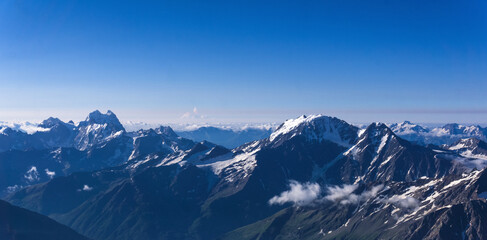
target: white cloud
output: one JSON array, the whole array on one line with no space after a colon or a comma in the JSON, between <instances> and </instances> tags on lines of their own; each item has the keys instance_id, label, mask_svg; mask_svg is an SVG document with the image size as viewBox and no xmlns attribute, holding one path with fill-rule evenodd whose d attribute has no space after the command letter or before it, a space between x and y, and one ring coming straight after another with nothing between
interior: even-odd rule
<instances>
[{"instance_id":1,"label":"white cloud","mask_svg":"<svg viewBox=\"0 0 487 240\"><path fill-rule=\"evenodd\" d=\"M82 190L85 191L89 191L93 190L93 187L87 186L89 185L84 185Z\"/></svg>"},{"instance_id":2,"label":"white cloud","mask_svg":"<svg viewBox=\"0 0 487 240\"><path fill-rule=\"evenodd\" d=\"M183 114L180 118L183 119L202 119L206 118L204 115L200 115L197 108L195 106L192 111L193 112L187 112Z\"/></svg>"},{"instance_id":3,"label":"white cloud","mask_svg":"<svg viewBox=\"0 0 487 240\"><path fill-rule=\"evenodd\" d=\"M46 168L45 171L45 172L48 176L51 180L55 175L56 173L53 171L48 171L50 170Z\"/></svg>"},{"instance_id":4,"label":"white cloud","mask_svg":"<svg viewBox=\"0 0 487 240\"><path fill-rule=\"evenodd\" d=\"M281 205L290 202L297 206L309 205L318 202L329 201L342 204L342 205L353 204L359 204L377 196L379 192L386 188L382 185L378 185L373 187L369 190L364 191L358 194L354 193L360 185L350 185L346 184L342 186L328 186L325 191L328 194L323 197L321 195L322 191L320 185L316 183L309 183L309 182L302 184L296 181L290 181L290 190L283 192L279 195L274 197L269 200L269 204L277 204Z\"/></svg>"},{"instance_id":5,"label":"white cloud","mask_svg":"<svg viewBox=\"0 0 487 240\"><path fill-rule=\"evenodd\" d=\"M270 205L276 204L281 205L290 202L297 206L301 206L310 204L314 201L320 196L321 190L319 184L315 183L307 183L301 184L296 181L290 181L290 190L283 192L278 196L275 196L268 201Z\"/></svg>"},{"instance_id":6,"label":"white cloud","mask_svg":"<svg viewBox=\"0 0 487 240\"><path fill-rule=\"evenodd\" d=\"M393 196L386 200L385 202L393 204L398 207L405 209L415 209L419 207L419 201L413 197L400 195L393 195Z\"/></svg>"},{"instance_id":7,"label":"white cloud","mask_svg":"<svg viewBox=\"0 0 487 240\"><path fill-rule=\"evenodd\" d=\"M9 193L17 191L23 187L18 185L14 185L12 186L8 186L7 188L7 192Z\"/></svg>"},{"instance_id":8,"label":"white cloud","mask_svg":"<svg viewBox=\"0 0 487 240\"><path fill-rule=\"evenodd\" d=\"M48 131L51 129L49 128L44 128L37 126L40 124L28 122L17 122L19 123L13 122L8 122L0 121L0 134L4 134L4 132L6 128L10 128L16 131L26 132L24 133L32 134L36 132L43 132Z\"/></svg>"},{"instance_id":9,"label":"white cloud","mask_svg":"<svg viewBox=\"0 0 487 240\"><path fill-rule=\"evenodd\" d=\"M26 173L25 175L24 173L24 178L25 178L30 182L38 181L39 179L39 174L37 170L36 166L32 166Z\"/></svg>"},{"instance_id":10,"label":"white cloud","mask_svg":"<svg viewBox=\"0 0 487 240\"><path fill-rule=\"evenodd\" d=\"M323 198L333 202L337 202L344 205L351 204L358 204L376 196L385 187L382 185L375 186L368 190L358 194L353 193L358 189L358 185L348 185L346 184L342 186L333 186L327 187L327 195Z\"/></svg>"},{"instance_id":11,"label":"white cloud","mask_svg":"<svg viewBox=\"0 0 487 240\"><path fill-rule=\"evenodd\" d=\"M327 200L329 200L334 202L338 202L344 200L351 200L351 198L355 198L356 195L352 193L358 188L358 185L343 185L342 187L338 186L332 186L327 188L328 195L324 197Z\"/></svg>"}]
</instances>

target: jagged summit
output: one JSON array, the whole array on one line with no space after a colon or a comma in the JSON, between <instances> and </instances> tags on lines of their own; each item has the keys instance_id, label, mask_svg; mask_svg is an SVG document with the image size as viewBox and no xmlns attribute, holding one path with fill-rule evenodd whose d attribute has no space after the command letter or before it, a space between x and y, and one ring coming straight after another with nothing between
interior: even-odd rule
<instances>
[{"instance_id":1,"label":"jagged summit","mask_svg":"<svg viewBox=\"0 0 487 240\"><path fill-rule=\"evenodd\" d=\"M167 137L173 138L177 138L178 136L171 127L167 126L160 126L160 127L155 129L155 132L159 134L161 134Z\"/></svg>"},{"instance_id":2,"label":"jagged summit","mask_svg":"<svg viewBox=\"0 0 487 240\"><path fill-rule=\"evenodd\" d=\"M112 111L108 110L106 114L102 114L100 111L96 110L89 114L85 121L81 121L78 125L78 133L74 140L77 148L81 150L85 150L89 147L102 144L106 142L111 139L121 136L125 133L125 129L118 119L116 115Z\"/></svg>"},{"instance_id":3,"label":"jagged summit","mask_svg":"<svg viewBox=\"0 0 487 240\"><path fill-rule=\"evenodd\" d=\"M356 141L360 143L363 139L369 139L376 143L382 141L384 141L392 139L397 139L397 136L394 131L385 124L383 123L377 122L371 124L361 133L358 141Z\"/></svg>"},{"instance_id":4,"label":"jagged summit","mask_svg":"<svg viewBox=\"0 0 487 240\"><path fill-rule=\"evenodd\" d=\"M80 127L89 125L94 124L99 124L101 125L106 124L111 126L114 130L118 129L119 130L125 130L123 126L117 117L112 111L108 110L106 114L101 113L99 110L95 110L89 114L85 121L81 121L78 126L80 126Z\"/></svg>"}]
</instances>

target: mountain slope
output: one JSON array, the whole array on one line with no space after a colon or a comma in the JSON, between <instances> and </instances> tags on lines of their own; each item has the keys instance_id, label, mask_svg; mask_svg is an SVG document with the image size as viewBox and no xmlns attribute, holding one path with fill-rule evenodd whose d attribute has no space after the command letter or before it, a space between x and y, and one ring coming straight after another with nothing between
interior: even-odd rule
<instances>
[{"instance_id":1,"label":"mountain slope","mask_svg":"<svg viewBox=\"0 0 487 240\"><path fill-rule=\"evenodd\" d=\"M375 181L379 182L396 181L410 181L418 179L421 177L441 177L456 170L452 161L439 154L432 149L411 143L396 136L385 124L373 123L366 128L359 138L356 144L344 153L343 159L338 161L326 173L327 176L334 176L341 179L338 183L351 183L359 181L363 181L370 182Z\"/></svg>"},{"instance_id":2,"label":"mountain slope","mask_svg":"<svg viewBox=\"0 0 487 240\"><path fill-rule=\"evenodd\" d=\"M78 240L86 240L88 239L77 233L71 229L65 226L60 224L53 220L39 214L17 207L13 206L6 202L0 200L0 239L7 240L33 240L37 239L50 240L63 240L67 239Z\"/></svg>"},{"instance_id":3,"label":"mountain slope","mask_svg":"<svg viewBox=\"0 0 487 240\"><path fill-rule=\"evenodd\" d=\"M378 191L371 191L372 185L357 186L347 194L340 195L333 191L339 188L329 187L323 196L312 204L298 207L294 206L289 207L268 218L225 234L221 239L485 239L487 235L487 230L484 223L487 219L487 202L484 195L487 185L486 170L473 172L464 176L453 176L436 179L424 179L418 180L413 183L394 183L374 186ZM359 201L350 201L358 197Z\"/></svg>"},{"instance_id":4,"label":"mountain slope","mask_svg":"<svg viewBox=\"0 0 487 240\"><path fill-rule=\"evenodd\" d=\"M171 236L178 239L189 237L194 238L211 239L223 233L273 214L279 207L268 208L267 199L287 188L287 180L294 179L305 181L313 177L315 169L331 161L348 148L342 145L345 138L352 143L356 137L356 128L340 120L322 116L306 122L308 126L299 128L302 132L285 133L271 140L267 139L248 144L232 151L207 142L200 143L187 150L173 152L167 156L157 153L135 157L119 168L110 170L93 172L88 179L80 178L79 174L58 178L48 183L22 190L9 197L10 201L48 215L95 239L132 239L137 231L142 236L152 238ZM59 190L64 193L63 198L73 202L66 208L57 208L42 200L59 196L55 190L61 187L56 185L66 186ZM101 179L105 179L117 172L127 177L105 183ZM75 189L82 189L84 185L94 189L86 193ZM184 216L169 213L178 209L185 212ZM139 229L152 229L150 237ZM341 132L334 129L341 129L345 136L336 137ZM160 214L152 215L156 209L161 209ZM160 223L157 227L153 227L155 223ZM329 127L324 124L333 123Z\"/></svg>"}]
</instances>

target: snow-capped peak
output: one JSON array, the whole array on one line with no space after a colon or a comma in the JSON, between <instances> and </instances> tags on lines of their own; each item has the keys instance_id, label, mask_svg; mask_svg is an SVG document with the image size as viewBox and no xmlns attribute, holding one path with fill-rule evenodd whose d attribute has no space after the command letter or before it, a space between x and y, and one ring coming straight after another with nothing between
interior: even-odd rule
<instances>
[{"instance_id":1,"label":"snow-capped peak","mask_svg":"<svg viewBox=\"0 0 487 240\"><path fill-rule=\"evenodd\" d=\"M308 140L319 140L317 141L326 140L331 141L343 146L349 147L357 139L358 128L349 124L344 121L337 118L321 115L315 115L307 116L303 115L295 119L290 119L286 121L273 132L269 138L270 143L278 141L284 137L284 139L289 139L298 135L304 136Z\"/></svg>"},{"instance_id":2,"label":"snow-capped peak","mask_svg":"<svg viewBox=\"0 0 487 240\"><path fill-rule=\"evenodd\" d=\"M117 117L112 111L108 110L106 114L101 113L99 110L94 110L96 111L91 112L86 119L86 120L79 123L79 126L84 126L92 124L99 124L101 125L106 124L111 125L115 128L119 130L124 130L123 126L122 125Z\"/></svg>"},{"instance_id":3,"label":"snow-capped peak","mask_svg":"<svg viewBox=\"0 0 487 240\"><path fill-rule=\"evenodd\" d=\"M275 140L278 136L286 134L291 132L299 127L303 123L312 121L312 120L322 116L323 115L312 115L308 117L305 115L303 115L295 119L288 119L271 134L269 139L271 141Z\"/></svg>"},{"instance_id":4,"label":"snow-capped peak","mask_svg":"<svg viewBox=\"0 0 487 240\"><path fill-rule=\"evenodd\" d=\"M78 126L78 133L76 137L75 136L75 141L77 148L83 150L90 146L100 144L117 137L122 136L125 131L123 126L118 119L114 113L108 110L106 114L102 114L100 111L96 110L94 112L90 113L86 120L79 123Z\"/></svg>"}]
</instances>

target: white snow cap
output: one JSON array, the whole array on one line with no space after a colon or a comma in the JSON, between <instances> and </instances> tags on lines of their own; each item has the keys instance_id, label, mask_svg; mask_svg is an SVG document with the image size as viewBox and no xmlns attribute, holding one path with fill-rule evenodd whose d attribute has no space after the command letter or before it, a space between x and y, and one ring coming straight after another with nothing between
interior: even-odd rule
<instances>
[{"instance_id":1,"label":"white snow cap","mask_svg":"<svg viewBox=\"0 0 487 240\"><path fill-rule=\"evenodd\" d=\"M348 147L351 145L351 142L357 135L359 129L339 119L323 115L311 115L309 116L303 115L295 119L290 119L286 121L278 128L273 132L269 138L270 142L274 141L280 137L286 135L291 138L297 135L304 135L309 140L326 140L337 143L337 144Z\"/></svg>"}]
</instances>

